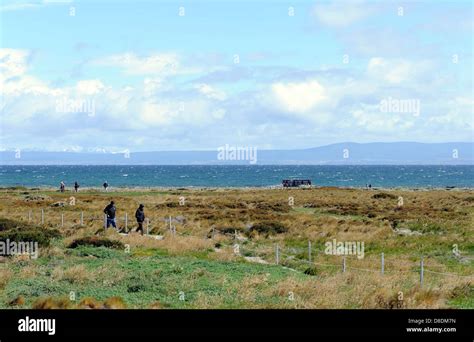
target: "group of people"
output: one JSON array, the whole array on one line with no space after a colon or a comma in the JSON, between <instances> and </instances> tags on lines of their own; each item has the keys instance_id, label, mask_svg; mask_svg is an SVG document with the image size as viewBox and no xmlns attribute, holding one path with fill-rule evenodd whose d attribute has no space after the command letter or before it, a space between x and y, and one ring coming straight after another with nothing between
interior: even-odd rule
<instances>
[{"instance_id":1,"label":"group of people","mask_svg":"<svg viewBox=\"0 0 474 342\"><path fill-rule=\"evenodd\" d=\"M65 192L66 186L64 181L61 181L60 184L60 192ZM80 186L78 182L76 180L74 183L74 192L78 192ZM103 186L105 192L106 191L107 193L109 185L107 181L105 181L102 186Z\"/></svg>"},{"instance_id":2,"label":"group of people","mask_svg":"<svg viewBox=\"0 0 474 342\"><path fill-rule=\"evenodd\" d=\"M111 201L105 208L103 212L105 213L107 218L106 223L106 228L109 228L111 226L117 229L116 220L116 212L117 210L114 201ZM135 217L138 225L136 232L140 231L142 236L144 234L143 225L145 218L144 205L142 204L141 203L135 213ZM128 233L131 231L127 232Z\"/></svg>"},{"instance_id":3,"label":"group of people","mask_svg":"<svg viewBox=\"0 0 474 342\"><path fill-rule=\"evenodd\" d=\"M104 212L107 217L106 228L109 228L111 226L117 229L116 220L116 209L114 201L112 201L105 207ZM142 236L144 234L143 225L145 220L144 205L141 203L135 213L135 217L138 225L136 232L140 231ZM64 181L60 181L60 192L65 192L66 185ZM74 184L74 191L77 193L80 186L77 180ZM103 184L104 191L108 191L109 186L107 180Z\"/></svg>"}]
</instances>

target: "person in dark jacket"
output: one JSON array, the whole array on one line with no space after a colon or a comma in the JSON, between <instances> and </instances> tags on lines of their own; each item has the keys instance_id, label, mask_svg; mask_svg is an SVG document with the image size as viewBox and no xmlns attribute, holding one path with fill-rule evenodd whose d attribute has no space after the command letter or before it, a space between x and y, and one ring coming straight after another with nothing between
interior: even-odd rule
<instances>
[{"instance_id":1,"label":"person in dark jacket","mask_svg":"<svg viewBox=\"0 0 474 342\"><path fill-rule=\"evenodd\" d=\"M79 186L79 185L77 181L74 183L74 189L77 194Z\"/></svg>"},{"instance_id":2,"label":"person in dark jacket","mask_svg":"<svg viewBox=\"0 0 474 342\"><path fill-rule=\"evenodd\" d=\"M107 193L108 186L109 186L107 181L106 180L103 184L104 189Z\"/></svg>"},{"instance_id":3,"label":"person in dark jacket","mask_svg":"<svg viewBox=\"0 0 474 342\"><path fill-rule=\"evenodd\" d=\"M107 220L106 227L108 229L111 224L114 228L117 228L116 223L116 218L115 220L116 212L116 208L113 200L112 202L111 200L110 204L105 207L104 212L107 216Z\"/></svg>"},{"instance_id":4,"label":"person in dark jacket","mask_svg":"<svg viewBox=\"0 0 474 342\"><path fill-rule=\"evenodd\" d=\"M65 185L64 181L61 181L60 184L60 192L64 192L65 190Z\"/></svg>"},{"instance_id":5,"label":"person in dark jacket","mask_svg":"<svg viewBox=\"0 0 474 342\"><path fill-rule=\"evenodd\" d=\"M144 220L145 222L144 204L140 204L138 209L136 211L135 215L138 225L138 229L137 227L136 232L140 231L142 236L144 234L143 225Z\"/></svg>"}]
</instances>

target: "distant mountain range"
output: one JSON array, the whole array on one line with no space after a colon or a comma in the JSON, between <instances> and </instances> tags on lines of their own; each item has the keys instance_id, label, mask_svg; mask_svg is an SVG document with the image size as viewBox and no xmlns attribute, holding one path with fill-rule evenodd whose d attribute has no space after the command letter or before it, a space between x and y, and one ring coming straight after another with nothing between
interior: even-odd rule
<instances>
[{"instance_id":1,"label":"distant mountain range","mask_svg":"<svg viewBox=\"0 0 474 342\"><path fill-rule=\"evenodd\" d=\"M42 152L30 151L23 151L19 154L14 151L0 151L0 165L7 165L226 165L263 164L294 165L298 164L311 165L390 165L436 164L449 165L474 164L474 143L459 142L447 143L426 143L406 142L384 143L357 143L347 142L306 149L282 150L262 150L252 151L247 155L241 151L240 156L243 160L238 160L238 152L229 147L225 150L205 151L167 151L145 152L132 152L128 155L123 153Z\"/></svg>"}]
</instances>

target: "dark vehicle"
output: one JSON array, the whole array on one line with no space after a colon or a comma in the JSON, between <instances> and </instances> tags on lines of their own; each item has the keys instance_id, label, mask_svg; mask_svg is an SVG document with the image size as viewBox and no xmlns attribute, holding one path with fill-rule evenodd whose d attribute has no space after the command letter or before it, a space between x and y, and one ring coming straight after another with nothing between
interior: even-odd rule
<instances>
[{"instance_id":1,"label":"dark vehicle","mask_svg":"<svg viewBox=\"0 0 474 342\"><path fill-rule=\"evenodd\" d=\"M283 187L292 187L307 186L311 186L311 180L302 180L294 179L292 180L283 180L282 183Z\"/></svg>"}]
</instances>

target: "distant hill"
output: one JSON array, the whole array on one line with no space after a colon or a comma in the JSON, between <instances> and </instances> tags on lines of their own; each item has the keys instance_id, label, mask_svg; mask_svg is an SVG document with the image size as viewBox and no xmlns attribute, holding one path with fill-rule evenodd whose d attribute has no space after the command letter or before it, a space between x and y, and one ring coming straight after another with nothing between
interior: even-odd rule
<instances>
[{"instance_id":1,"label":"distant hill","mask_svg":"<svg viewBox=\"0 0 474 342\"><path fill-rule=\"evenodd\" d=\"M257 164L269 164L292 165L296 164L315 165L348 165L429 164L457 165L462 164L474 164L474 143L459 142L447 143L425 143L407 142L385 143L357 143L347 142L306 149L282 150L257 150ZM217 148L215 151L167 151L145 152L131 152L128 159L124 154L110 153L43 152L29 151L22 151L20 158L15 158L15 151L0 151L0 165L184 165L251 164L249 160L219 160Z\"/></svg>"}]
</instances>

